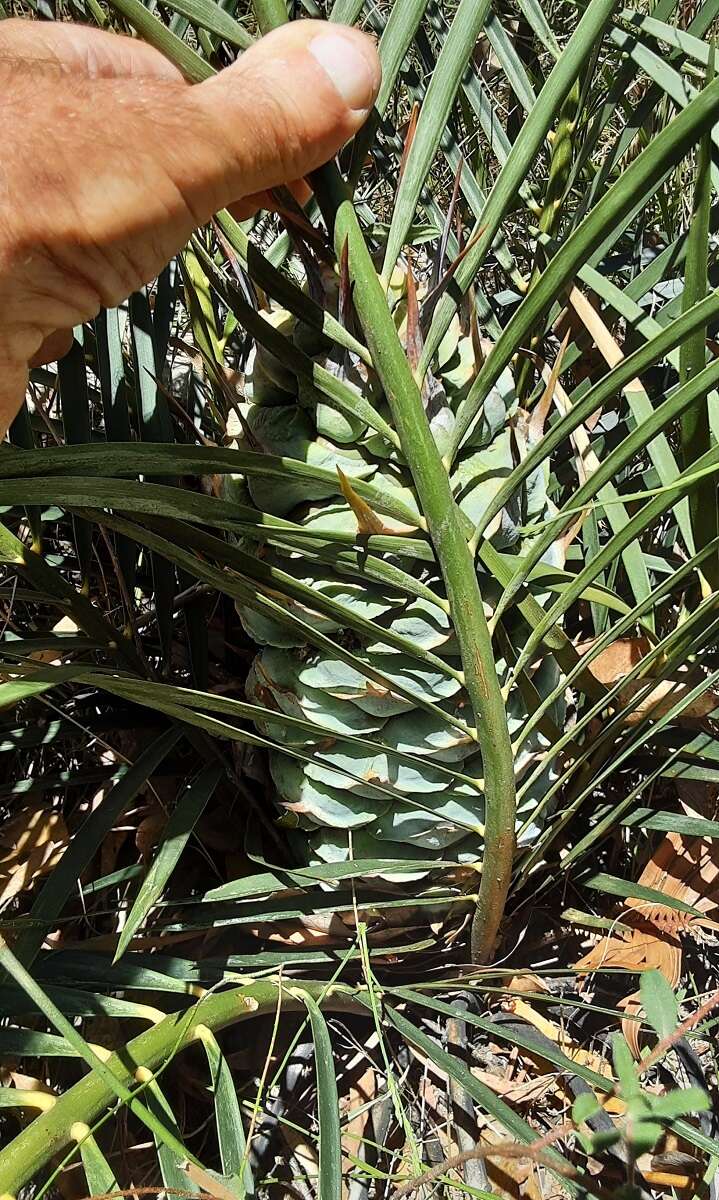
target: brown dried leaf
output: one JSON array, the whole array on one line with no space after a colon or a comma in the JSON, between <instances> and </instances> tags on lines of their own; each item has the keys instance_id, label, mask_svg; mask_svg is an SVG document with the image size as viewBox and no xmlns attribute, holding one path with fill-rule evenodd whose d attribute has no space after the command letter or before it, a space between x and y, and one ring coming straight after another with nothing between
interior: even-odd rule
<instances>
[{"instance_id":1,"label":"brown dried leaf","mask_svg":"<svg viewBox=\"0 0 719 1200\"><path fill-rule=\"evenodd\" d=\"M682 952L680 934L690 931L700 918L659 904L654 905L633 896L625 901L621 924L630 926L630 931L611 933L602 938L592 950L574 965L581 971L590 971L613 967L639 972L658 969L674 989L680 981ZM703 913L711 913L719 904L719 844L710 839L690 837L669 831L659 844L641 874L639 883L692 906ZM624 1036L636 1058L640 1055L639 1024L626 1018L622 1023ZM628 1015L637 1015L642 1011L638 992L624 998L620 1005Z\"/></svg>"},{"instance_id":2,"label":"brown dried leaf","mask_svg":"<svg viewBox=\"0 0 719 1200\"><path fill-rule=\"evenodd\" d=\"M512 976L506 985L508 990L513 993L546 993L550 990L545 980L541 977L529 972L525 972L521 974Z\"/></svg>"},{"instance_id":3,"label":"brown dried leaf","mask_svg":"<svg viewBox=\"0 0 719 1200\"><path fill-rule=\"evenodd\" d=\"M594 303L574 285L569 294L570 305L590 335L593 345L599 352L607 365L611 368L619 364L626 357L604 322L595 299ZM633 392L643 393L644 390L639 380L635 378L622 388L625 393ZM599 416L599 412L594 415L593 424L588 423L590 430Z\"/></svg>"},{"instance_id":4,"label":"brown dried leaf","mask_svg":"<svg viewBox=\"0 0 719 1200\"><path fill-rule=\"evenodd\" d=\"M55 1097L55 1093L51 1087L42 1079L36 1076L28 1075L11 1070L9 1073L9 1078L15 1088L22 1091L33 1092L48 1096Z\"/></svg>"},{"instance_id":5,"label":"brown dried leaf","mask_svg":"<svg viewBox=\"0 0 719 1200\"><path fill-rule=\"evenodd\" d=\"M195 940L198 938L198 932L194 930L171 933L163 930L156 935L144 935L133 938L127 947L127 951L134 951L155 950L159 948ZM81 941L69 938L63 940L63 949L80 949L84 952L108 952L113 953L117 948L117 934L111 933L85 939ZM186 990L191 995L202 994L201 990L195 991L196 985L187 983Z\"/></svg>"},{"instance_id":6,"label":"brown dried leaf","mask_svg":"<svg viewBox=\"0 0 719 1200\"><path fill-rule=\"evenodd\" d=\"M283 1136L299 1162L306 1172L309 1178L317 1178L319 1174L319 1162L317 1145L308 1140L301 1132L283 1123L282 1130Z\"/></svg>"},{"instance_id":7,"label":"brown dried leaf","mask_svg":"<svg viewBox=\"0 0 719 1200\"><path fill-rule=\"evenodd\" d=\"M163 830L167 822L167 813L158 805L154 805L147 814L140 822L135 833L135 845L146 862L152 851L159 841Z\"/></svg>"},{"instance_id":8,"label":"brown dried leaf","mask_svg":"<svg viewBox=\"0 0 719 1200\"><path fill-rule=\"evenodd\" d=\"M494 1156L485 1163L493 1194L508 1200L549 1200L542 1184L542 1180L536 1164L522 1159ZM494 1142L501 1140L499 1136L490 1136L486 1140Z\"/></svg>"},{"instance_id":9,"label":"brown dried leaf","mask_svg":"<svg viewBox=\"0 0 719 1200\"><path fill-rule=\"evenodd\" d=\"M100 875L106 875L115 869L120 851L127 838L127 828L116 828L104 837L100 852Z\"/></svg>"},{"instance_id":10,"label":"brown dried leaf","mask_svg":"<svg viewBox=\"0 0 719 1200\"><path fill-rule=\"evenodd\" d=\"M628 710L623 718L627 724L634 724L648 716L657 719L664 715L692 691L695 684L676 680L659 680L648 694L635 701L634 697L645 688L650 677L646 677L642 679L632 680L619 693L617 703ZM675 719L678 724L694 724L706 721L719 706L719 691L709 688L686 705Z\"/></svg>"},{"instance_id":11,"label":"brown dried leaf","mask_svg":"<svg viewBox=\"0 0 719 1200\"><path fill-rule=\"evenodd\" d=\"M472 1066L471 1073L498 1095L513 1103L520 1104L527 1104L543 1098L556 1084L556 1074L543 1074L522 1082L514 1080L507 1080L481 1068Z\"/></svg>"},{"instance_id":12,"label":"brown dried leaf","mask_svg":"<svg viewBox=\"0 0 719 1200\"><path fill-rule=\"evenodd\" d=\"M180 1164L180 1169L186 1173L190 1181L200 1187L202 1191L217 1200L237 1200L237 1193L225 1185L222 1180L212 1175L196 1164L188 1160Z\"/></svg>"},{"instance_id":13,"label":"brown dried leaf","mask_svg":"<svg viewBox=\"0 0 719 1200\"><path fill-rule=\"evenodd\" d=\"M579 424L569 436L575 452L575 459L578 478L583 485L599 468L600 464L592 445L586 424ZM551 370L544 362L541 367L541 374L547 386L548 394L553 400L557 409L563 417L573 408L571 400L558 378L558 373ZM576 516L570 527L558 541L565 557L569 547L581 529L589 509L585 509Z\"/></svg>"},{"instance_id":14,"label":"brown dried leaf","mask_svg":"<svg viewBox=\"0 0 719 1200\"><path fill-rule=\"evenodd\" d=\"M305 928L300 921L292 922L254 925L247 927L249 935L257 938L282 945L296 946L315 948L319 946L332 946L344 944L349 936L349 932L338 917L333 919L328 917L327 928Z\"/></svg>"},{"instance_id":15,"label":"brown dried leaf","mask_svg":"<svg viewBox=\"0 0 719 1200\"><path fill-rule=\"evenodd\" d=\"M4 905L8 901L28 889L35 880L48 873L59 861L64 851L64 845L58 846L47 845L34 850L28 857L14 866L6 876L0 876L0 905Z\"/></svg>"},{"instance_id":16,"label":"brown dried leaf","mask_svg":"<svg viewBox=\"0 0 719 1200\"><path fill-rule=\"evenodd\" d=\"M618 708L625 708L624 721L631 726L648 716L656 719L664 715L696 686L696 679L657 680L646 695L640 696L652 682L652 675L647 675L630 681L619 692L616 703ZM610 686L630 672L651 650L651 643L646 636L626 639L617 639L588 664L589 671L603 684ZM719 691L709 688L685 706L677 718L678 723L693 723L705 721L719 706ZM576 649L580 655L586 655L596 642L589 641L577 644Z\"/></svg>"},{"instance_id":17,"label":"brown dried leaf","mask_svg":"<svg viewBox=\"0 0 719 1200\"><path fill-rule=\"evenodd\" d=\"M544 393L533 409L528 425L528 438L531 444L538 442L543 435L547 416L554 400L555 390L559 377L563 360L572 331L568 330L561 344L554 363L547 379Z\"/></svg>"},{"instance_id":18,"label":"brown dried leaf","mask_svg":"<svg viewBox=\"0 0 719 1200\"><path fill-rule=\"evenodd\" d=\"M424 342L420 325L420 318L416 283L412 266L411 257L408 251L407 258L407 272L406 279L407 299L405 348L408 362L413 372L415 372L421 359Z\"/></svg>"},{"instance_id":19,"label":"brown dried leaf","mask_svg":"<svg viewBox=\"0 0 719 1200\"><path fill-rule=\"evenodd\" d=\"M677 985L679 979L681 956L681 946L676 936L664 931L659 935L657 926L640 917L634 918L622 918L625 924L630 919L636 922L636 927L626 934L607 935L586 955L575 964L577 969L588 972L606 968L640 971L659 969L673 986Z\"/></svg>"},{"instance_id":20,"label":"brown dried leaf","mask_svg":"<svg viewBox=\"0 0 719 1200\"><path fill-rule=\"evenodd\" d=\"M610 1067L600 1055L581 1047L558 1025L538 1012L526 1001L512 998L507 1000L503 1006L535 1028L556 1045L572 1060L582 1063L598 1073L611 1076ZM542 1069L550 1065L542 1057L540 1048L535 1053L526 1050L522 1051L523 1056L543 1064Z\"/></svg>"},{"instance_id":21,"label":"brown dried leaf","mask_svg":"<svg viewBox=\"0 0 719 1200\"><path fill-rule=\"evenodd\" d=\"M61 814L49 808L31 805L3 824L0 842L0 905L27 889L35 880L48 872L59 860L68 844L69 832Z\"/></svg>"},{"instance_id":22,"label":"brown dried leaf","mask_svg":"<svg viewBox=\"0 0 719 1200\"><path fill-rule=\"evenodd\" d=\"M407 160L415 134L420 110L420 106L419 101L414 100L409 120L406 127L405 133L403 150L399 169L398 182L401 181L406 165Z\"/></svg>"},{"instance_id":23,"label":"brown dried leaf","mask_svg":"<svg viewBox=\"0 0 719 1200\"><path fill-rule=\"evenodd\" d=\"M27 656L31 661L48 665L58 664L63 661L64 651L57 647L52 649L40 650L31 653ZM79 628L72 618L66 615L61 618L53 627L53 632L60 634L73 634L79 632Z\"/></svg>"},{"instance_id":24,"label":"brown dried leaf","mask_svg":"<svg viewBox=\"0 0 719 1200\"><path fill-rule=\"evenodd\" d=\"M590 672L600 682L609 686L628 673L651 650L651 643L647 637L635 637L637 638L618 639L609 645L587 664ZM586 642L578 643L575 648L581 656L590 652L595 644L595 639Z\"/></svg>"},{"instance_id":25,"label":"brown dried leaf","mask_svg":"<svg viewBox=\"0 0 719 1200\"><path fill-rule=\"evenodd\" d=\"M647 1183L665 1190L672 1188L679 1190L690 1187L695 1190L698 1186L706 1164L698 1157L692 1145L672 1132L665 1130L659 1143L652 1152L641 1156L637 1160L637 1165Z\"/></svg>"},{"instance_id":26,"label":"brown dried leaf","mask_svg":"<svg viewBox=\"0 0 719 1200\"><path fill-rule=\"evenodd\" d=\"M642 873L640 882L681 900L707 914L719 904L719 843L711 839L693 837L670 831L665 836ZM688 914L682 914L669 910L672 916L664 915L662 919L675 921L678 926L694 919ZM643 902L631 898L627 904L639 908ZM648 910L652 919L658 919L653 910Z\"/></svg>"},{"instance_id":27,"label":"brown dried leaf","mask_svg":"<svg viewBox=\"0 0 719 1200\"><path fill-rule=\"evenodd\" d=\"M29 806L21 811L13 818L3 823L0 839L0 868L19 860L35 849L48 843L67 840L68 832L62 815L51 809L40 806Z\"/></svg>"}]
</instances>

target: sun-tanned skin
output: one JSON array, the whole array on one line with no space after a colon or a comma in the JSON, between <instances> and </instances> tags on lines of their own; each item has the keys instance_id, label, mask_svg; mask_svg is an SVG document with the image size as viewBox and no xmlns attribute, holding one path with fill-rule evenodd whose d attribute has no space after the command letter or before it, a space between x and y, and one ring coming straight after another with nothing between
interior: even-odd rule
<instances>
[{"instance_id":1,"label":"sun-tanned skin","mask_svg":"<svg viewBox=\"0 0 719 1200\"><path fill-rule=\"evenodd\" d=\"M0 20L0 119L4 138L0 161L0 436L4 435L23 398L29 365L55 360L70 347L72 327L95 316L101 307L116 305L159 272L196 228L225 206L242 218L262 206L266 189L297 181L333 156L365 120L381 82L379 62L372 41L359 31L315 21L295 22L263 38L227 70L192 88L160 53L138 41L75 25Z\"/></svg>"}]
</instances>

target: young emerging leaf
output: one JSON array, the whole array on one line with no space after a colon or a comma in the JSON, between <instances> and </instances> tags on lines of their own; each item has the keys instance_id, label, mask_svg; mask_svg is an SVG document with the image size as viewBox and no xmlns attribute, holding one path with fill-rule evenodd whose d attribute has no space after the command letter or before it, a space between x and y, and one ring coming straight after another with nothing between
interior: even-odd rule
<instances>
[{"instance_id":1,"label":"young emerging leaf","mask_svg":"<svg viewBox=\"0 0 719 1200\"><path fill-rule=\"evenodd\" d=\"M709 1096L703 1089L695 1086L673 1089L663 1096L647 1096L652 1117L664 1120L672 1120L697 1113L711 1111L711 1102Z\"/></svg>"},{"instance_id":2,"label":"young emerging leaf","mask_svg":"<svg viewBox=\"0 0 719 1200\"><path fill-rule=\"evenodd\" d=\"M574 1101L572 1107L572 1118L575 1123L579 1125L585 1122L593 1115L600 1110L601 1106L599 1101L593 1092L589 1091L580 1094Z\"/></svg>"},{"instance_id":3,"label":"young emerging leaf","mask_svg":"<svg viewBox=\"0 0 719 1200\"><path fill-rule=\"evenodd\" d=\"M625 1138L633 1153L638 1156L651 1151L659 1140L663 1131L662 1126L657 1122L646 1118L632 1119L630 1110L625 1126Z\"/></svg>"},{"instance_id":4,"label":"young emerging leaf","mask_svg":"<svg viewBox=\"0 0 719 1200\"><path fill-rule=\"evenodd\" d=\"M679 1023L678 1004L675 994L664 976L659 970L653 970L642 973L640 983L640 995L647 1019L659 1038L664 1038L671 1034Z\"/></svg>"},{"instance_id":5,"label":"young emerging leaf","mask_svg":"<svg viewBox=\"0 0 719 1200\"><path fill-rule=\"evenodd\" d=\"M620 1094L625 1101L629 1102L632 1098L640 1096L640 1083L636 1071L632 1055L623 1036L616 1032L612 1038L612 1054L615 1070L618 1077Z\"/></svg>"}]
</instances>

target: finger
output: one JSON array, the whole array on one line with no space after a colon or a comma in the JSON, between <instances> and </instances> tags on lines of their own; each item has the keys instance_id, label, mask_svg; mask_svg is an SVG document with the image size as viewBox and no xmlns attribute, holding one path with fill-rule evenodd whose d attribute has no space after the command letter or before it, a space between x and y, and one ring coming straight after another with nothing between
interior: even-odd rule
<instances>
[{"instance_id":1,"label":"finger","mask_svg":"<svg viewBox=\"0 0 719 1200\"><path fill-rule=\"evenodd\" d=\"M90 79L127 77L128 78L163 79L181 82L182 76L178 69L158 51L142 41L79 25L61 22L38 22L15 18L0 21L0 59L21 61L23 65L36 64L44 67L53 66L65 72L82 74Z\"/></svg>"},{"instance_id":2,"label":"finger","mask_svg":"<svg viewBox=\"0 0 719 1200\"><path fill-rule=\"evenodd\" d=\"M265 210L270 212L277 211L278 207L271 191L267 190L250 195L229 206L230 214L238 221L246 220L260 210ZM285 185L295 198L300 206L304 207L312 195L311 189L304 179L299 179Z\"/></svg>"},{"instance_id":3,"label":"finger","mask_svg":"<svg viewBox=\"0 0 719 1200\"><path fill-rule=\"evenodd\" d=\"M331 158L365 121L376 96L381 79L379 61L371 39L355 29L314 21L299 21L275 30L253 46L231 67L192 89L191 100L197 115L203 120L215 154L213 176L223 169L222 188L215 191L223 206L293 179L302 178ZM185 183L200 211L206 210L214 179L197 177Z\"/></svg>"},{"instance_id":4,"label":"finger","mask_svg":"<svg viewBox=\"0 0 719 1200\"><path fill-rule=\"evenodd\" d=\"M372 41L356 30L315 21L300 21L274 31L246 52L236 64L194 88L174 78L76 80L64 72L48 82L46 70L17 71L19 83L7 93L6 120L24 131L22 142L5 165L9 192L23 201L10 206L4 225L0 224L0 260L6 263L0 350L0 358L28 362L51 332L90 320L102 306L112 307L155 276L187 241L194 227L205 224L215 212L246 197L306 175L331 158L366 119L380 84L379 62ZM79 119L64 121L26 120L27 105L32 113L71 111ZM5 43L24 37L24 29L16 30Z\"/></svg>"},{"instance_id":5,"label":"finger","mask_svg":"<svg viewBox=\"0 0 719 1200\"><path fill-rule=\"evenodd\" d=\"M73 329L59 329L44 338L38 350L32 357L29 363L30 367L36 367L45 365L63 358L71 348L73 340Z\"/></svg>"}]
</instances>

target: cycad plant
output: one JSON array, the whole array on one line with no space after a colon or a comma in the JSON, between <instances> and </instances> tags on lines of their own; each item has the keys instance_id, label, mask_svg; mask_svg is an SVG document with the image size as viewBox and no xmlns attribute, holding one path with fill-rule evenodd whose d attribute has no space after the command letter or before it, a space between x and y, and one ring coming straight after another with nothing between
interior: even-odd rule
<instances>
[{"instance_id":1,"label":"cycad plant","mask_svg":"<svg viewBox=\"0 0 719 1200\"><path fill-rule=\"evenodd\" d=\"M247 633L262 646L248 677L248 699L277 713L298 717L314 726L313 733L264 718L257 727L280 748L270 754L270 773L287 816L284 824L302 831L292 839L304 858L321 862L386 861L388 881L440 878L436 856L449 852L445 873L456 863L476 866L485 835L485 784L479 733L468 700L462 654L442 574L429 540L408 464L391 423L391 408L366 356L331 344L304 322L276 308L270 338L256 348L240 443L279 457L319 465L336 475L325 482L299 480L277 489L261 478L226 481L224 494L296 525L268 541L262 561L297 590L291 607L296 623L243 605L239 608ZM468 535L500 481L527 452L529 432L511 395L512 377L506 372L448 477L458 499L458 521ZM449 447L457 411L475 375L483 346L474 321L474 338L455 315L422 386L422 416L439 456ZM395 269L389 287L395 330L410 368L420 365L422 331L443 284L417 289L411 266ZM540 468L504 511L491 544L492 558L505 566L527 543L521 527L548 516L544 470ZM536 695L547 696L558 679L551 663L542 663L525 688L509 686L505 703L510 734L520 730ZM322 307L350 318L352 289L345 255L345 278L331 278ZM477 638L500 595L493 574L478 563L485 613L476 608L471 623ZM285 346L313 355L314 377L294 377L281 362ZM502 629L506 655L525 642L530 626L519 617ZM546 786L544 773L526 797L520 814L531 837L533 809ZM512 832L513 804L510 780L502 794L498 826ZM514 757L514 774L526 770L542 743L535 738ZM497 657L492 670L508 681L509 663Z\"/></svg>"},{"instance_id":2,"label":"cycad plant","mask_svg":"<svg viewBox=\"0 0 719 1200\"><path fill-rule=\"evenodd\" d=\"M0 1043L23 1060L70 1053L92 1068L0 1152L0 1194L14 1195L39 1173L49 1187L51 1158L81 1154L91 1192L113 1191L118 1183L95 1128L119 1103L152 1134L165 1187L220 1186L239 1197L257 1190L258 1155L243 1140L268 1100L266 1071L250 1105L214 1035L229 1024L286 1008L306 1012L317 1052L320 1181L328 1197L340 1196L342 1170L332 1045L322 1008L375 1023L395 1131L412 1171L422 1161L384 1039L402 1038L518 1142L537 1134L421 1027L453 1015L446 1002L376 977L390 961L423 985L424 964L487 963L509 923L523 922L528 898L556 906L565 889L648 898L633 884L638 829L716 836L713 811L676 812L683 783L715 780L718 425L713 152L719 104L711 38L717 0L700 5L689 24L664 0L647 13L593 0L581 12L520 0L517 10L466 0L451 9L427 0L396 0L387 12L360 0L336 0L330 20L364 23L378 35L384 76L375 114L337 161L316 172L305 209L280 189L273 210L241 223L220 212L152 286L82 330L58 368L37 371L0 462L4 627L7 803L52 847L24 865L31 887L4 891L13 944L0 949L12 1019ZM206 0L175 0L158 10L137 0L111 0L111 13L90 0L71 15L142 35L198 82L288 16L284 0L257 0L251 11ZM206 1160L189 1148L158 1074L190 1042L207 1056L217 1143ZM161 832L110 853L140 797ZM118 1054L107 1061L84 1022L99 1015L116 1023ZM394 1180L378 1134L364 1184L378 1194ZM252 981L193 1003L199 990L241 974ZM672 1127L705 1152L710 1140L677 1115ZM602 919L574 908L565 921L594 926ZM153 1027L132 1040L124 1025L144 1019ZM560 1072L569 1060L547 1043ZM7 1107L32 1105L24 1090Z\"/></svg>"}]
</instances>

